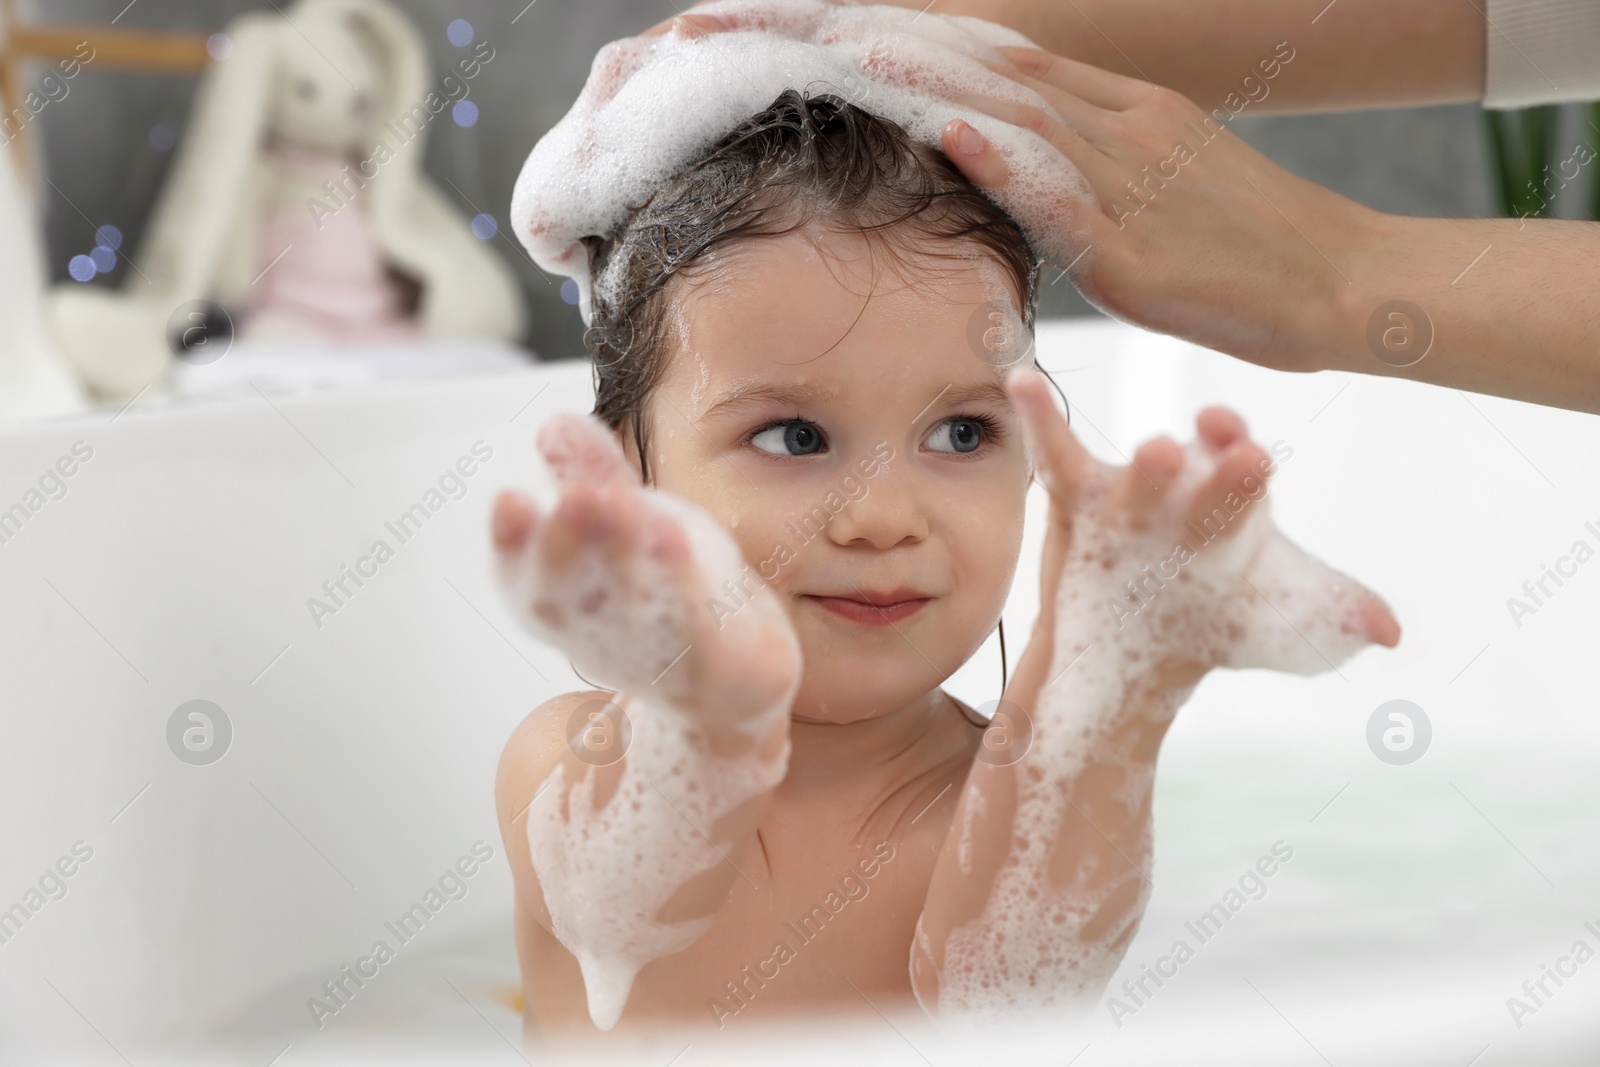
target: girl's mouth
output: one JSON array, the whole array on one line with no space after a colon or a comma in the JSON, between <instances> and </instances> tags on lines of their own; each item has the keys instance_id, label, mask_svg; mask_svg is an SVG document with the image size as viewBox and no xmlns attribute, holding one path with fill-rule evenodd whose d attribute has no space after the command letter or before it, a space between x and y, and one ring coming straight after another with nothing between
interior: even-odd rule
<instances>
[{"instance_id":1,"label":"girl's mouth","mask_svg":"<svg viewBox=\"0 0 1600 1067\"><path fill-rule=\"evenodd\" d=\"M852 621L865 624L883 626L898 622L916 613L933 599L925 597L909 599L882 605L875 605L856 599L806 594L802 598L813 602L829 611Z\"/></svg>"}]
</instances>

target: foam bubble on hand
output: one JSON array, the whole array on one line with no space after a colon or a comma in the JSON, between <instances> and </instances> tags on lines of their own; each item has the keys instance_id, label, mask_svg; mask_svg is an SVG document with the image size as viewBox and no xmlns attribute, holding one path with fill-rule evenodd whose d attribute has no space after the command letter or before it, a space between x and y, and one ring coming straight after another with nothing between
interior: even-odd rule
<instances>
[{"instance_id":1,"label":"foam bubble on hand","mask_svg":"<svg viewBox=\"0 0 1600 1067\"><path fill-rule=\"evenodd\" d=\"M647 508L679 521L693 557L688 583L672 565L639 552L628 567L586 548L560 572L542 568L535 548L500 557L502 585L525 625L543 639L564 649L583 676L624 693L632 740L614 793L600 806L594 770L569 783L566 761L556 763L526 812L526 834L555 936L579 961L592 1020L602 1031L616 1025L638 973L648 962L686 949L709 928L715 914L668 923L659 917L687 883L727 860L708 837L732 810L780 783L787 768L788 744L768 758L716 755L707 730L713 725L759 741L787 716L798 682L798 644L789 630L769 626L777 604L753 604L714 635L696 598L710 579L737 575L744 559L728 532L701 509L671 494L638 488ZM734 665L705 670L699 665L708 657ZM794 661L792 681L781 658L787 651Z\"/></svg>"},{"instance_id":2,"label":"foam bubble on hand","mask_svg":"<svg viewBox=\"0 0 1600 1067\"><path fill-rule=\"evenodd\" d=\"M654 552L650 521L644 524L644 540L623 553L594 538L562 564L547 563L540 534L496 554L502 590L520 621L537 636L566 651L581 674L622 693L631 736L613 793L598 804L598 774L591 767L569 782L570 759L557 762L526 809L526 830L533 869L539 878L554 935L580 963L593 1024L609 1030L620 1017L638 972L651 961L684 950L707 931L715 914L667 921L662 917L692 880L728 860L712 836L732 811L781 782L787 767L789 743L761 745L787 717L800 683L800 644L776 594L763 587L732 616L715 621L705 606L711 593L747 569L737 542L709 513L683 498L611 477L625 462L611 434L596 419L561 415L541 428L540 449L563 482L604 483L608 492L636 492L647 517L677 524L690 558ZM730 737L753 743L745 750L713 743Z\"/></svg>"},{"instance_id":3,"label":"foam bubble on hand","mask_svg":"<svg viewBox=\"0 0 1600 1067\"><path fill-rule=\"evenodd\" d=\"M754 796L777 787L787 769L789 745L771 762L714 756L691 721L664 704L633 699L627 711L633 727L632 743L615 793L600 807L595 806L596 777L592 770L569 791L563 763L558 763L528 808L526 829L532 864L542 886L555 937L577 958L584 981L591 1020L601 1030L610 1030L620 1018L639 970L654 960L685 950L709 930L716 913L668 923L659 916L693 878L729 861L706 835L729 813Z\"/></svg>"},{"instance_id":4,"label":"foam bubble on hand","mask_svg":"<svg viewBox=\"0 0 1600 1067\"><path fill-rule=\"evenodd\" d=\"M982 61L1006 64L996 46L1035 46L1026 37L987 21L878 5L842 5L813 0L779 4L754 0L723 0L698 7L695 12L733 18L734 30L686 38L673 33L614 41L597 54L586 87L568 114L537 143L517 179L511 206L511 224L541 269L575 279L584 323L591 324L594 289L582 236L612 234L648 196L748 118L768 107L785 89L834 94L901 125L913 139L939 148L947 121L960 117L988 138L1006 158L1012 176L1005 188L986 191L1019 222L1039 257L1065 265L1085 243L1070 227L1075 206L1096 204L1090 185L1064 155L1037 135L950 100L967 93L1030 105L1059 118L1048 103L1027 87L990 70Z\"/></svg>"},{"instance_id":5,"label":"foam bubble on hand","mask_svg":"<svg viewBox=\"0 0 1600 1067\"><path fill-rule=\"evenodd\" d=\"M1195 523L1185 517L1196 491L1215 472L1217 460L1198 444L1191 444L1183 470L1143 530L1107 518L1112 469L1095 461L1073 504L1071 542L1056 592L1053 657L1033 715L1033 743L1014 780L1018 794L1011 846L979 916L952 931L943 948L934 1013L996 1023L1046 1008L1070 1014L1088 1010L1115 971L1151 891L1142 870L1132 867L1114 879L1087 877L1080 863L1064 885L1051 872L1067 821L1064 794L1092 759L1096 775L1120 774L1113 798L1128 814L1141 811L1155 768L1140 731L1127 731L1129 695L1154 666L1165 661L1313 674L1333 669L1370 642L1362 614L1371 592L1291 542L1272 520L1262 480L1247 509L1222 507ZM1131 864L1151 854L1147 824L1121 856ZM1168 722L1186 692L1168 692L1154 708ZM1177 554L1180 540L1194 551Z\"/></svg>"},{"instance_id":6,"label":"foam bubble on hand","mask_svg":"<svg viewBox=\"0 0 1600 1067\"><path fill-rule=\"evenodd\" d=\"M738 579L745 568L744 555L730 533L704 509L674 494L635 483L614 490L636 493L646 513L646 543L651 514L667 517L679 527L693 560L686 565L661 560L644 546L616 562L586 545L562 569L547 569L532 542L520 550L496 554L498 586L521 624L541 641L564 649L581 676L612 689L634 693L654 689L661 697L682 707L695 696L688 671L662 675L707 630L706 601L726 581ZM541 429L541 448L560 479L590 482L602 471L627 464L611 434L593 417L557 416ZM723 642L766 636L757 626L732 627L717 636ZM761 616L770 624L773 604ZM554 507L545 506L546 517L554 514Z\"/></svg>"}]
</instances>

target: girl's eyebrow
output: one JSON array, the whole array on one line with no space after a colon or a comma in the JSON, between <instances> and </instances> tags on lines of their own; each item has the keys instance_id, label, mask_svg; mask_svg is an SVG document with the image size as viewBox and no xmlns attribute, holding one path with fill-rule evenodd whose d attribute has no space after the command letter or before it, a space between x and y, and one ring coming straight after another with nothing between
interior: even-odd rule
<instances>
[{"instance_id":1,"label":"girl's eyebrow","mask_svg":"<svg viewBox=\"0 0 1600 1067\"><path fill-rule=\"evenodd\" d=\"M913 424L932 407L941 400L950 405L965 405L975 403L991 403L1007 411L1011 410L1013 406L1003 386L993 380L966 384L958 387L952 383L946 386L926 404L913 420Z\"/></svg>"},{"instance_id":2,"label":"girl's eyebrow","mask_svg":"<svg viewBox=\"0 0 1600 1067\"><path fill-rule=\"evenodd\" d=\"M734 386L723 393L707 409L702 418L710 418L728 409L735 409L748 404L771 402L797 406L812 405L835 397L838 391L818 384L748 383ZM943 386L918 414L918 418L941 399L947 404L991 403L1008 410L1012 407L1008 394L1000 383L990 380L957 386L953 383Z\"/></svg>"},{"instance_id":3,"label":"girl's eyebrow","mask_svg":"<svg viewBox=\"0 0 1600 1067\"><path fill-rule=\"evenodd\" d=\"M1003 386L998 381L986 380L957 387L953 385L942 391L931 401L929 406L941 400L951 404L991 403L1007 409L1012 406L1010 398Z\"/></svg>"},{"instance_id":4,"label":"girl's eyebrow","mask_svg":"<svg viewBox=\"0 0 1600 1067\"><path fill-rule=\"evenodd\" d=\"M768 401L798 406L809 405L832 398L838 391L815 384L790 383L786 384L764 383L746 383L731 387L709 406L702 418L709 418L726 409Z\"/></svg>"}]
</instances>

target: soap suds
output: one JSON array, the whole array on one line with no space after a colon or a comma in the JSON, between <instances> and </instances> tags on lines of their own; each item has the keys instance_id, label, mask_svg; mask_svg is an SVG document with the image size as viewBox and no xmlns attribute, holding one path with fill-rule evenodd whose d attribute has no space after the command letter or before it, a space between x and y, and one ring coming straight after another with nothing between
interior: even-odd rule
<instances>
[{"instance_id":1,"label":"soap suds","mask_svg":"<svg viewBox=\"0 0 1600 1067\"><path fill-rule=\"evenodd\" d=\"M557 763L527 812L527 834L533 866L542 886L555 937L576 957L584 978L590 1017L598 1029L611 1030L622 1013L637 974L648 962L687 949L711 927L715 914L671 924L656 917L691 878L729 861L706 836L721 818L752 797L776 787L787 771L788 745L779 758L763 765L750 757L723 759L714 758L694 721L664 704L630 700L626 709L634 729L618 789L599 810L594 806L595 775L591 772L568 793L564 763ZM787 701L778 710L787 714Z\"/></svg>"},{"instance_id":2,"label":"soap suds","mask_svg":"<svg viewBox=\"0 0 1600 1067\"><path fill-rule=\"evenodd\" d=\"M517 617L536 637L567 652L576 671L597 685L623 693L632 736L614 793L597 809L595 772L569 783L566 760L555 764L528 808L526 834L556 938L575 956L582 970L592 1022L603 1031L616 1025L639 970L654 959L684 950L705 932L715 915L667 923L657 917L691 879L728 860L707 835L734 809L780 783L788 767L789 743L760 759L755 747L785 721L800 681L798 642L773 594L719 631L697 605L743 569L743 555L727 530L689 500L636 486L646 509L678 520L692 557L687 574L642 547L624 562L606 561L603 548L584 547L567 566L546 573L535 545L497 555L500 585ZM561 416L546 424L540 446L564 478L586 478L625 461L613 437L592 417ZM733 674L747 683L716 687L707 683L707 665L717 658L770 666L769 674ZM743 756L717 756L707 726L753 743ZM690 647L714 633L719 647L687 656ZM793 682L782 674L784 653L792 655Z\"/></svg>"},{"instance_id":3,"label":"soap suds","mask_svg":"<svg viewBox=\"0 0 1600 1067\"><path fill-rule=\"evenodd\" d=\"M594 287L581 237L612 234L648 196L747 119L770 106L785 89L836 95L902 126L913 139L940 148L946 122L959 117L983 133L1006 158L1012 176L1004 190L987 192L1019 222L1040 258L1064 264L1075 258L1086 242L1069 225L1074 210L1097 202L1081 173L1054 147L1035 134L950 100L967 93L1034 107L1060 119L1050 104L1032 90L985 67L981 59L1005 65L997 46L1034 47L1033 42L1009 29L982 20L880 5L846 6L811 0L782 4L724 0L697 8L697 13L733 15L738 29L686 39L673 32L612 42L597 54L584 90L572 108L535 146L516 181L511 208L511 224L540 268L575 279L584 323L591 324Z\"/></svg>"},{"instance_id":4,"label":"soap suds","mask_svg":"<svg viewBox=\"0 0 1600 1067\"><path fill-rule=\"evenodd\" d=\"M1053 664L1034 713L1033 744L1025 760L1046 774L1016 774L1017 810L1012 843L980 916L952 931L943 949L934 1014L1003 1022L1046 1008L1072 1013L1089 1009L1121 959L1113 947L1142 913L1150 891L1141 871L1132 869L1094 891L1050 885L1051 857L1061 838L1064 800L1056 786L1075 780L1091 754L1097 765L1119 769L1123 777L1113 795L1130 812L1136 811L1153 772L1122 734L1119 748L1111 736L1123 721L1125 696L1151 663L1174 659L1311 674L1331 669L1369 643L1361 612L1369 592L1290 542L1272 521L1262 479L1248 511L1226 515L1227 538L1211 540L1178 512L1217 463L1199 444L1190 445L1182 473L1143 532L1103 521L1109 479L1088 479L1074 511L1072 538L1056 600ZM1175 568L1158 562L1172 560L1180 537L1193 548ZM1149 856L1151 843L1147 824L1130 855ZM957 862L967 872L967 827L963 826ZM1102 936L1088 937L1082 931L1103 928ZM1129 583L1146 582L1136 596Z\"/></svg>"},{"instance_id":5,"label":"soap suds","mask_svg":"<svg viewBox=\"0 0 1600 1067\"><path fill-rule=\"evenodd\" d=\"M698 422L702 414L702 404L705 399L705 392L709 386L711 374L709 366L703 356L697 351L692 351L692 357L696 363L697 371L695 381L691 388L689 421Z\"/></svg>"},{"instance_id":6,"label":"soap suds","mask_svg":"<svg viewBox=\"0 0 1600 1067\"><path fill-rule=\"evenodd\" d=\"M963 874L970 873L971 867L972 837L974 822L985 814L987 806L982 793L975 784L968 787L961 832L957 846L957 855L958 865Z\"/></svg>"}]
</instances>

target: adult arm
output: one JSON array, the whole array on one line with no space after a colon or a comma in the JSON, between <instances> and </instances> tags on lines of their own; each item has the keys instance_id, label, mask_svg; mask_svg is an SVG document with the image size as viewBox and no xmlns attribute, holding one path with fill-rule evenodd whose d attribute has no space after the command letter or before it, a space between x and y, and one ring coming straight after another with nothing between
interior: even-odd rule
<instances>
[{"instance_id":1,"label":"adult arm","mask_svg":"<svg viewBox=\"0 0 1600 1067\"><path fill-rule=\"evenodd\" d=\"M977 98L962 101L1036 132L1058 147L1086 178L1098 202L1074 201L1064 189L1049 258L1066 266L1086 297L1113 316L1275 369L1297 371L1335 369L1400 377L1600 414L1600 223L1533 219L1463 220L1403 218L1376 212L1280 168L1180 94L1032 49L1003 49L1020 70L1009 74L1042 95L1072 128L1042 110ZM944 150L966 175L981 187L1000 188L1010 179L1006 160L986 141L972 154L960 142L973 129L955 119L945 131ZM1560 169L1564 178L1597 163L1582 145Z\"/></svg>"},{"instance_id":2,"label":"adult arm","mask_svg":"<svg viewBox=\"0 0 1600 1067\"><path fill-rule=\"evenodd\" d=\"M1169 87L1209 108L1234 91L1285 40L1301 57L1251 111L1297 112L1432 104L1480 99L1484 94L1486 45L1485 0L1077 0L936 0L935 12L988 19L1024 33L1046 51L1131 77ZM883 0L896 6L922 8L927 0Z\"/></svg>"},{"instance_id":3,"label":"adult arm","mask_svg":"<svg viewBox=\"0 0 1600 1067\"><path fill-rule=\"evenodd\" d=\"M1203 108L1180 92L1037 49L1001 48L1009 64L992 68L1039 93L1055 112L965 94L956 101L1037 133L1056 146L1087 179L1096 200L1076 201L1064 187L1042 253L1069 270L1083 295L1110 315L1275 369L1299 371L1334 369L1395 376L1600 414L1600 259L1600 224L1545 220L1441 220L1404 218L1378 213L1279 167L1226 128L1235 114L1280 100L1323 49L1273 46L1274 28L1247 69L1260 73L1253 87L1232 86ZM1124 0L1142 33L1183 42L1184 54L1232 54L1204 18L1191 26L1175 4L1168 19L1165 0ZM980 137L976 151L964 150L959 133L977 131L955 120L945 130L944 150L975 185L998 190L1011 179L1006 160ZM1027 13L1046 9L1023 0L942 0L947 14L984 14L1028 32ZM1362 26L1382 55L1392 39L1380 30L1444 6L1419 0ZM1554 169L1552 180L1569 180L1595 161L1582 145ZM1221 23L1254 24L1239 13L1283 7L1263 0L1231 0ZM722 19L691 13L692 33L731 28ZM1336 0L1316 27L1338 12L1365 11L1369 0ZM1094 19L1095 0L1067 0L1067 7ZM1434 55L1413 68L1449 62ZM1324 69L1304 82L1326 81ZM1482 68L1482 40L1473 63ZM1364 72L1368 58L1350 58Z\"/></svg>"}]
</instances>

